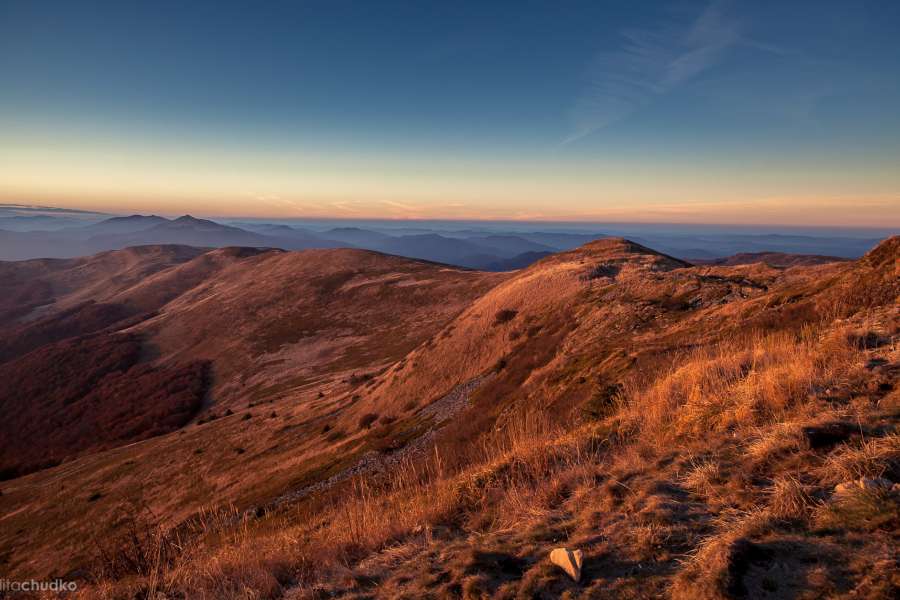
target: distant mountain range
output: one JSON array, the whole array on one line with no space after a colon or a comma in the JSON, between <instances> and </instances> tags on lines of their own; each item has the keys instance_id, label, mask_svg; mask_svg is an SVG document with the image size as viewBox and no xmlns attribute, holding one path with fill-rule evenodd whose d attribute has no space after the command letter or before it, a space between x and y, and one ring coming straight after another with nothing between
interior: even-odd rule
<instances>
[{"instance_id":1,"label":"distant mountain range","mask_svg":"<svg viewBox=\"0 0 900 600\"><path fill-rule=\"evenodd\" d=\"M560 225L543 224L548 230L523 231L521 226L499 223L486 223L455 229L433 223L415 223L405 227L396 223L372 222L364 226L329 226L313 223L299 227L282 223L239 221L222 223L186 215L174 219L153 215L136 215L107 218L102 214L37 207L0 207L0 260L22 260L36 258L68 258L139 245L174 244L206 248L234 246L296 250L319 248L356 248L481 270L502 271L523 268L552 253L569 250L596 239L621 234L621 229L611 228L606 231L559 231ZM730 232L712 230L700 232L687 229L631 226L629 238L685 260L712 263L740 253L743 261L789 263L793 259L775 254L811 256L840 259L860 257L878 242L877 232L856 237L827 232L815 235ZM777 253L763 256L759 252Z\"/></svg>"},{"instance_id":2,"label":"distant mountain range","mask_svg":"<svg viewBox=\"0 0 900 600\"><path fill-rule=\"evenodd\" d=\"M38 230L55 230L67 227L81 226L107 219L113 215L89 211L41 206L14 204L0 204L0 230L24 232Z\"/></svg>"},{"instance_id":3,"label":"distant mountain range","mask_svg":"<svg viewBox=\"0 0 900 600\"><path fill-rule=\"evenodd\" d=\"M204 248L235 246L292 250L341 247L374 250L384 253L483 270L509 270L523 267L544 256L596 238L603 235L573 235L556 238L565 241L565 245L550 245L533 240L531 234L519 235L485 234L463 238L430 233L394 235L352 227L333 228L322 232L314 232L281 224L259 223L241 223L242 227L223 224L187 215L174 219L153 215L134 215L110 218L96 223L49 230L14 231L0 230L0 260L21 260L37 258L68 258L136 246L164 244L174 244ZM546 238L546 234L535 234L538 239Z\"/></svg>"}]
</instances>

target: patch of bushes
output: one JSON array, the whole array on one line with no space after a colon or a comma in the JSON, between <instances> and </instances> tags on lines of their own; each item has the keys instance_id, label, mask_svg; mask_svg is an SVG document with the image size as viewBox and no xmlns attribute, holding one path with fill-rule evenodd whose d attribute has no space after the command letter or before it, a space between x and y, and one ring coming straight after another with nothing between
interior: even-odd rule
<instances>
[{"instance_id":1,"label":"patch of bushes","mask_svg":"<svg viewBox=\"0 0 900 600\"><path fill-rule=\"evenodd\" d=\"M115 323L134 315L134 310L120 304L98 303L91 301L13 329L5 333L0 342L0 362L10 360L46 345L74 337L93 333L104 329Z\"/></svg>"},{"instance_id":2,"label":"patch of bushes","mask_svg":"<svg viewBox=\"0 0 900 600\"><path fill-rule=\"evenodd\" d=\"M495 314L495 319L494 324L498 325L510 322L518 315L518 311L511 309L502 309Z\"/></svg>"},{"instance_id":3,"label":"patch of bushes","mask_svg":"<svg viewBox=\"0 0 900 600\"><path fill-rule=\"evenodd\" d=\"M606 277L613 278L617 276L621 269L619 266L611 263L600 263L592 268L587 274L582 276L581 279L585 281L589 281L600 278Z\"/></svg>"},{"instance_id":4,"label":"patch of bushes","mask_svg":"<svg viewBox=\"0 0 900 600\"><path fill-rule=\"evenodd\" d=\"M358 385L362 383L369 382L374 379L374 374L370 373L366 373L360 374L354 373L348 378L347 382L354 386Z\"/></svg>"}]
</instances>

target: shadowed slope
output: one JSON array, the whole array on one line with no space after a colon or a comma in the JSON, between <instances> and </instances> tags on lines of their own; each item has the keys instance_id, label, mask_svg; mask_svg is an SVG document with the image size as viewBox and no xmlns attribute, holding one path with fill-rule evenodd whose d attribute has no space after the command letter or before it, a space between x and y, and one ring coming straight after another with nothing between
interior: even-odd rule
<instances>
[{"instance_id":1,"label":"shadowed slope","mask_svg":"<svg viewBox=\"0 0 900 600\"><path fill-rule=\"evenodd\" d=\"M849 259L839 257L803 254L792 254L776 252L759 252L755 253L741 253L723 258L704 260L693 260L694 264L702 265L733 266L757 263L763 263L775 267L811 266L845 261Z\"/></svg>"},{"instance_id":2,"label":"shadowed slope","mask_svg":"<svg viewBox=\"0 0 900 600\"><path fill-rule=\"evenodd\" d=\"M334 443L321 441L319 419L343 408L344 393L369 381L373 372L403 356L507 275L480 273L357 250L328 250L299 252L224 247L112 287L100 298L112 306L130 307L148 318L122 322L127 330L117 331L115 325L91 338L78 337L42 347L7 364L11 376L0 406L21 435L44 434L54 443L21 452L20 436L10 435L3 456L29 460L29 468L168 431L190 419L200 406L180 394L184 370L209 362L213 386L196 426L139 443L87 455L4 484L0 504L13 503L18 513L0 523L0 541L4 548L17 548L11 563L28 572L49 572L61 564L83 562L93 551L83 538L61 537L66 526L82 527L85 535L104 537L119 532L123 524L114 517L122 501L141 499L172 524L193 514L206 504L233 501L245 506L270 500L299 481L313 477ZM61 499L55 481L64 481L77 492ZM123 361L112 360L120 341L128 345ZM60 304L80 292L73 284L60 298ZM118 253L104 253L99 260L119 264ZM88 258L77 269L103 271ZM96 279L78 274L88 287ZM14 534L25 525L29 535Z\"/></svg>"},{"instance_id":3,"label":"shadowed slope","mask_svg":"<svg viewBox=\"0 0 900 600\"><path fill-rule=\"evenodd\" d=\"M213 360L215 379L213 396L218 405L228 405L251 398L256 400L310 386L338 376L348 377L357 369L372 371L401 357L473 299L507 276L474 272L358 250L308 250L300 253L272 251L243 256L165 306L157 315L133 329L145 333L166 360L184 358ZM150 280L118 301L168 286L163 280L182 281L196 263L218 260L234 251L218 249Z\"/></svg>"}]
</instances>

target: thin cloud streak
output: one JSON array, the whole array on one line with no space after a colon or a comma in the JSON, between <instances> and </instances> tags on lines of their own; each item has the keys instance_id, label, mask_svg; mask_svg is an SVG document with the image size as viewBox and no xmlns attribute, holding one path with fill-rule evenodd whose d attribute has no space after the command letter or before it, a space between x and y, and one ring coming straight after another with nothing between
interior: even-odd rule
<instances>
[{"instance_id":1,"label":"thin cloud streak","mask_svg":"<svg viewBox=\"0 0 900 600\"><path fill-rule=\"evenodd\" d=\"M721 2L712 2L688 27L669 25L652 30L629 30L622 33L626 41L624 47L617 51L599 54L590 65L588 87L576 101L570 112L571 132L559 145L567 145L623 119L655 99L688 82L720 62L727 51L741 41L740 29L737 21L726 16Z\"/></svg>"}]
</instances>

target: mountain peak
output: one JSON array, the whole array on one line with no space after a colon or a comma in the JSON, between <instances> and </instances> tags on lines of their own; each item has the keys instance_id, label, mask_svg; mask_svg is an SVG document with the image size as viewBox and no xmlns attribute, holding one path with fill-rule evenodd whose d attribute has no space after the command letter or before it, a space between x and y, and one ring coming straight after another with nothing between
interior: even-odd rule
<instances>
[{"instance_id":1,"label":"mountain peak","mask_svg":"<svg viewBox=\"0 0 900 600\"><path fill-rule=\"evenodd\" d=\"M686 267L691 267L689 263L657 251L622 237L605 237L587 243L573 250L557 255L569 259L574 257L584 259L601 259L607 261L653 263L657 268L662 267L668 269Z\"/></svg>"},{"instance_id":2,"label":"mountain peak","mask_svg":"<svg viewBox=\"0 0 900 600\"><path fill-rule=\"evenodd\" d=\"M225 226L210 220L193 217L192 215L186 214L171 221L172 225L181 226L206 227L211 227L224 228Z\"/></svg>"}]
</instances>

